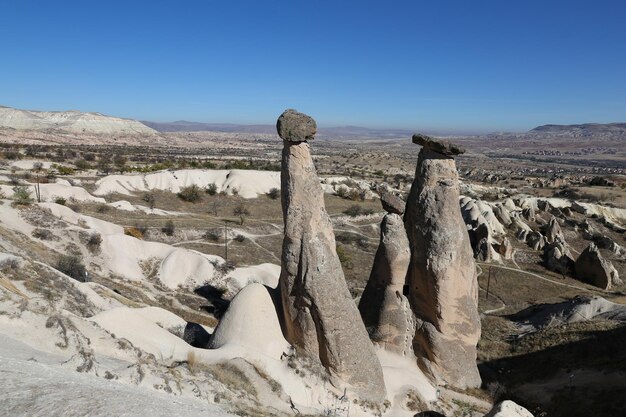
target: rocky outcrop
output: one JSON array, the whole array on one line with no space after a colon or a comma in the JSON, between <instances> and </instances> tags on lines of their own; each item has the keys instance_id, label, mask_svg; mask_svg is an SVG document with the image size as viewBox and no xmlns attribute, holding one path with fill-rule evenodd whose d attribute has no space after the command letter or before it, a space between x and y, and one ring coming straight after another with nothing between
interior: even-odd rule
<instances>
[{"instance_id":1,"label":"rocky outcrop","mask_svg":"<svg viewBox=\"0 0 626 417\"><path fill-rule=\"evenodd\" d=\"M545 227L544 235L547 243L553 243L560 239L561 242L565 242L565 238L561 228L556 218L553 216Z\"/></svg>"},{"instance_id":2,"label":"rocky outcrop","mask_svg":"<svg viewBox=\"0 0 626 417\"><path fill-rule=\"evenodd\" d=\"M574 267L574 260L567 244L558 237L554 242L547 244L544 248L544 257L547 268L552 271L560 273L564 275L573 273Z\"/></svg>"},{"instance_id":3,"label":"rocky outcrop","mask_svg":"<svg viewBox=\"0 0 626 417\"><path fill-rule=\"evenodd\" d=\"M287 110L278 118L277 129L283 141L281 180L281 195L284 220L284 235L281 272L279 283L282 303L283 331L288 341L312 357L317 358L333 376L351 385L359 394L371 401L378 402L384 400L385 392L382 369L357 308L349 292L336 251L334 234L331 221L325 209L323 192L310 153L309 144L305 141L313 139L315 132L315 122L310 117L292 110Z\"/></svg>"},{"instance_id":4,"label":"rocky outcrop","mask_svg":"<svg viewBox=\"0 0 626 417\"><path fill-rule=\"evenodd\" d=\"M488 413L483 417L533 417L532 413L531 413L525 408L519 405L514 402L509 400L505 400L498 404Z\"/></svg>"},{"instance_id":5,"label":"rocky outcrop","mask_svg":"<svg viewBox=\"0 0 626 417\"><path fill-rule=\"evenodd\" d=\"M217 349L227 345L235 345L255 351L277 359L288 350L289 346L282 334L280 325L275 306L268 290L263 284L253 283L244 287L232 300L210 339L209 348Z\"/></svg>"},{"instance_id":6,"label":"rocky outcrop","mask_svg":"<svg viewBox=\"0 0 626 417\"><path fill-rule=\"evenodd\" d=\"M540 232L532 231L526 235L526 241L529 246L534 250L543 250L545 246L546 242L545 243L545 238Z\"/></svg>"},{"instance_id":7,"label":"rocky outcrop","mask_svg":"<svg viewBox=\"0 0 626 417\"><path fill-rule=\"evenodd\" d=\"M513 257L513 253L514 249L512 244L506 236L499 245L497 250L500 255L505 259L512 259Z\"/></svg>"},{"instance_id":8,"label":"rocky outcrop","mask_svg":"<svg viewBox=\"0 0 626 417\"><path fill-rule=\"evenodd\" d=\"M425 149L435 152L441 155L449 156L453 156L465 153L465 149L459 146L448 141L443 140L430 137L426 135L420 134L413 134L412 139L413 143L420 145Z\"/></svg>"},{"instance_id":9,"label":"rocky outcrop","mask_svg":"<svg viewBox=\"0 0 626 417\"><path fill-rule=\"evenodd\" d=\"M429 138L425 140L421 135L413 141L425 145L419 154L414 181L407 202L405 224L411 247L411 261L407 278L410 302L416 317L416 330L413 345L420 367L429 374L439 383L445 383L460 389L479 386L481 381L476 364L476 345L480 336L480 323L477 306L478 286L472 251L468 235L459 207L459 184L455 162L451 155L460 153L460 148L444 143L435 144L436 140Z\"/></svg>"},{"instance_id":10,"label":"rocky outcrop","mask_svg":"<svg viewBox=\"0 0 626 417\"><path fill-rule=\"evenodd\" d=\"M620 245L616 243L613 239L605 235L594 236L594 241L598 247L609 250L616 255L622 256L626 256L626 249Z\"/></svg>"},{"instance_id":11,"label":"rocky outcrop","mask_svg":"<svg viewBox=\"0 0 626 417\"><path fill-rule=\"evenodd\" d=\"M522 217L527 220L530 221L535 221L536 219L534 208L532 206L530 207L524 208L522 211Z\"/></svg>"},{"instance_id":12,"label":"rocky outcrop","mask_svg":"<svg viewBox=\"0 0 626 417\"><path fill-rule=\"evenodd\" d=\"M495 260L499 260L499 255L492 246L487 238L483 238L478 242L474 251L474 257L480 262L491 262Z\"/></svg>"},{"instance_id":13,"label":"rocky outcrop","mask_svg":"<svg viewBox=\"0 0 626 417\"><path fill-rule=\"evenodd\" d=\"M511 229L514 230L516 236L519 240L523 241L527 241L529 234L534 231L525 223L521 219L517 218L512 219Z\"/></svg>"},{"instance_id":14,"label":"rocky outcrop","mask_svg":"<svg viewBox=\"0 0 626 417\"><path fill-rule=\"evenodd\" d=\"M575 270L577 278L602 289L609 290L612 285L620 285L621 281L617 271L613 266L610 261L604 259L600 253L597 247L594 243L590 243L588 247L581 253L575 263Z\"/></svg>"},{"instance_id":15,"label":"rocky outcrop","mask_svg":"<svg viewBox=\"0 0 626 417\"><path fill-rule=\"evenodd\" d=\"M504 206L500 204L496 204L493 208L494 215L495 215L498 220L503 226L507 227L511 225L512 223L511 215L508 209Z\"/></svg>"},{"instance_id":16,"label":"rocky outcrop","mask_svg":"<svg viewBox=\"0 0 626 417\"><path fill-rule=\"evenodd\" d=\"M314 139L317 129L316 123L314 119L292 109L289 109L281 114L277 121L277 130L278 134L284 141L298 143Z\"/></svg>"},{"instance_id":17,"label":"rocky outcrop","mask_svg":"<svg viewBox=\"0 0 626 417\"><path fill-rule=\"evenodd\" d=\"M387 350L404 355L412 353L412 342L414 331L414 319L408 299L403 294L406 276L410 260L410 249L402 217L394 213L389 213L382 220L379 246L375 256L373 267L367 284L359 303L359 309L364 322L371 334L372 338Z\"/></svg>"},{"instance_id":18,"label":"rocky outcrop","mask_svg":"<svg viewBox=\"0 0 626 417\"><path fill-rule=\"evenodd\" d=\"M388 191L383 191L380 196L381 202L383 209L389 213L392 213L400 215L404 213L406 204L404 200L398 196Z\"/></svg>"},{"instance_id":19,"label":"rocky outcrop","mask_svg":"<svg viewBox=\"0 0 626 417\"><path fill-rule=\"evenodd\" d=\"M183 340L190 345L194 347L201 348L207 348L211 335L203 326L197 323L188 322L185 327L183 336Z\"/></svg>"}]
</instances>

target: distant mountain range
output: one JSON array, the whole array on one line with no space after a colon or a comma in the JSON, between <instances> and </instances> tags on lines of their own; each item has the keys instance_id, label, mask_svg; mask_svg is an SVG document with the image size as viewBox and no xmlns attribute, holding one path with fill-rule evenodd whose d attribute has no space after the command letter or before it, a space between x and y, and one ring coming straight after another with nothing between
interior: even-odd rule
<instances>
[{"instance_id":1,"label":"distant mountain range","mask_svg":"<svg viewBox=\"0 0 626 417\"><path fill-rule=\"evenodd\" d=\"M242 133L275 134L276 129L274 124L250 124L204 123L187 121L163 122L140 121L115 117L102 114L76 111L32 111L0 106L0 128L8 128L18 130L30 130L56 132L100 134L107 135L153 135L170 132L200 132L204 131ZM521 137L530 136L539 138L544 137L607 137L619 139L626 138L626 123L611 123L605 124L590 123L586 124L559 125L553 124L539 126L525 133L496 133L488 135L469 135L467 136L504 137ZM341 126L337 127L322 127L317 130L319 138L338 139L378 139L383 140L409 137L416 131L403 129L370 128L355 126ZM466 135L452 135L459 138ZM433 136L442 136L432 132Z\"/></svg>"},{"instance_id":2,"label":"distant mountain range","mask_svg":"<svg viewBox=\"0 0 626 417\"><path fill-rule=\"evenodd\" d=\"M606 124L589 123L585 124L559 125L551 124L535 127L528 133L535 133L557 135L588 136L603 135L626 135L626 123L610 123Z\"/></svg>"},{"instance_id":3,"label":"distant mountain range","mask_svg":"<svg viewBox=\"0 0 626 417\"><path fill-rule=\"evenodd\" d=\"M153 129L135 120L114 117L101 114L76 111L32 111L0 106L0 127L9 128L17 130L31 130L70 133L80 134L81 133L114 135L118 134L129 135L153 135L158 133Z\"/></svg>"},{"instance_id":4,"label":"distant mountain range","mask_svg":"<svg viewBox=\"0 0 626 417\"><path fill-rule=\"evenodd\" d=\"M142 121L142 123L160 132L193 132L206 131L229 132L272 134L276 133L276 129L275 125L265 124L248 125L244 124L205 123L185 121L166 122L164 123L160 122ZM354 126L342 126L336 127L318 128L318 136L339 138L344 137L373 137L386 138L403 136L404 137L412 135L412 131L399 129L376 129Z\"/></svg>"}]
</instances>

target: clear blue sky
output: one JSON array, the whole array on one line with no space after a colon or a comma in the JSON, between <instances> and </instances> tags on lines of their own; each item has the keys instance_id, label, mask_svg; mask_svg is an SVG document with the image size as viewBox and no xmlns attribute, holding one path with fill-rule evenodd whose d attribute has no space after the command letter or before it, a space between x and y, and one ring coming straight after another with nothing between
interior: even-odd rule
<instances>
[{"instance_id":1,"label":"clear blue sky","mask_svg":"<svg viewBox=\"0 0 626 417\"><path fill-rule=\"evenodd\" d=\"M448 131L526 130L539 124L626 121L626 0L412 1L157 1L52 1L0 0L0 104L26 109L97 111L118 116L160 121L186 120L210 122L272 123L284 108L295 108L313 115L321 126L354 125Z\"/></svg>"}]
</instances>

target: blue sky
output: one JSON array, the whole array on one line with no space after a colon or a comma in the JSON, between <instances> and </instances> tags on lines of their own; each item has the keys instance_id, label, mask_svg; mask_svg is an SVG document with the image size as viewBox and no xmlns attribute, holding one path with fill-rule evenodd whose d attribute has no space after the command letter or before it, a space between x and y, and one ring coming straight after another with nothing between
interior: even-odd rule
<instances>
[{"instance_id":1,"label":"blue sky","mask_svg":"<svg viewBox=\"0 0 626 417\"><path fill-rule=\"evenodd\" d=\"M322 126L352 125L419 129L445 132L468 131L527 130L539 124L626 121L626 0L482 1L254 1L56 1L0 0L0 104L26 109L97 111L118 116L159 121L188 120L209 122L272 123L284 108L296 108L314 116Z\"/></svg>"}]
</instances>

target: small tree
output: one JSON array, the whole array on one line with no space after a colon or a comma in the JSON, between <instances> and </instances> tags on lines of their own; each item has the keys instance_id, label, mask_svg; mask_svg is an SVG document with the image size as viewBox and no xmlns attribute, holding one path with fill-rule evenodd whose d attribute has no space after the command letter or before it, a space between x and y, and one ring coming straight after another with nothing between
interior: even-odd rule
<instances>
[{"instance_id":1,"label":"small tree","mask_svg":"<svg viewBox=\"0 0 626 417\"><path fill-rule=\"evenodd\" d=\"M173 235L175 231L175 226L172 220L168 220L162 228L162 232L166 234L168 236L173 236Z\"/></svg>"},{"instance_id":2,"label":"small tree","mask_svg":"<svg viewBox=\"0 0 626 417\"><path fill-rule=\"evenodd\" d=\"M267 194L270 199L275 200L280 197L280 189L276 188L271 188Z\"/></svg>"},{"instance_id":3,"label":"small tree","mask_svg":"<svg viewBox=\"0 0 626 417\"><path fill-rule=\"evenodd\" d=\"M344 211L344 213L352 217L355 217L363 213L363 212L362 208L358 205L352 205Z\"/></svg>"},{"instance_id":4,"label":"small tree","mask_svg":"<svg viewBox=\"0 0 626 417\"><path fill-rule=\"evenodd\" d=\"M106 175L108 175L111 171L111 167L107 160L100 160L98 164L98 169L103 173Z\"/></svg>"},{"instance_id":5,"label":"small tree","mask_svg":"<svg viewBox=\"0 0 626 417\"><path fill-rule=\"evenodd\" d=\"M146 202L148 203L150 209L154 209L155 207L155 203L156 199L154 194L152 193L147 193L143 195L142 199Z\"/></svg>"},{"instance_id":6,"label":"small tree","mask_svg":"<svg viewBox=\"0 0 626 417\"><path fill-rule=\"evenodd\" d=\"M125 171L127 160L128 159L121 155L116 155L113 160L114 163L120 172L121 174Z\"/></svg>"},{"instance_id":7,"label":"small tree","mask_svg":"<svg viewBox=\"0 0 626 417\"><path fill-rule=\"evenodd\" d=\"M87 247L92 253L96 253L100 248L102 242L102 238L100 234L96 232L94 232L89 235L86 243Z\"/></svg>"},{"instance_id":8,"label":"small tree","mask_svg":"<svg viewBox=\"0 0 626 417\"><path fill-rule=\"evenodd\" d=\"M31 191L27 187L23 186L14 186L13 189L13 199L16 204L27 205L32 204L33 200L31 196Z\"/></svg>"},{"instance_id":9,"label":"small tree","mask_svg":"<svg viewBox=\"0 0 626 417\"><path fill-rule=\"evenodd\" d=\"M201 191L198 186L194 184L194 185L183 187L177 195L181 199L185 201L195 203L201 199Z\"/></svg>"},{"instance_id":10,"label":"small tree","mask_svg":"<svg viewBox=\"0 0 626 417\"><path fill-rule=\"evenodd\" d=\"M240 219L240 225L243 225L246 219L251 213L250 211L245 204L241 203L233 209L233 215L238 216Z\"/></svg>"},{"instance_id":11,"label":"small tree","mask_svg":"<svg viewBox=\"0 0 626 417\"><path fill-rule=\"evenodd\" d=\"M221 205L221 203L218 198L211 203L211 212L212 212L214 216L218 216L218 211Z\"/></svg>"},{"instance_id":12,"label":"small tree","mask_svg":"<svg viewBox=\"0 0 626 417\"><path fill-rule=\"evenodd\" d=\"M75 255L62 255L57 262L56 269L65 274L81 282L85 282L87 279L87 272L82 260L79 256Z\"/></svg>"},{"instance_id":13,"label":"small tree","mask_svg":"<svg viewBox=\"0 0 626 417\"><path fill-rule=\"evenodd\" d=\"M214 183L207 185L205 192L206 190L206 193L212 196L216 194L217 192L217 185Z\"/></svg>"}]
</instances>

